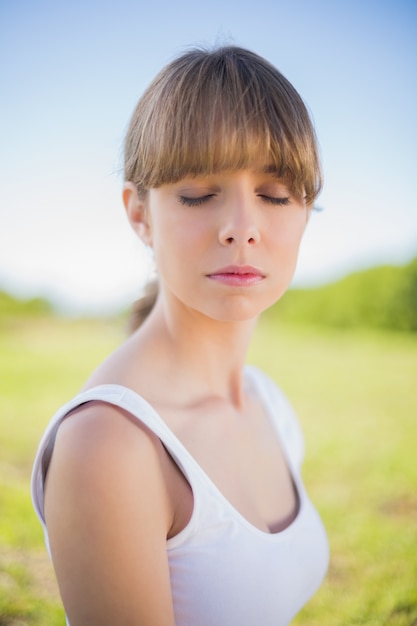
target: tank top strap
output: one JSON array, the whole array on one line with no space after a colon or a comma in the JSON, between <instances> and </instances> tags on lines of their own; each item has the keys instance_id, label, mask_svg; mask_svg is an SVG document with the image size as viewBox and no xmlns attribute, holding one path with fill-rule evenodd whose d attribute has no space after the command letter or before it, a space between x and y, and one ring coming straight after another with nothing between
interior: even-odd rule
<instances>
[{"instance_id":1,"label":"tank top strap","mask_svg":"<svg viewBox=\"0 0 417 626\"><path fill-rule=\"evenodd\" d=\"M246 366L246 372L253 385L256 389L258 395L273 424L280 439L285 452L293 470L298 473L304 459L305 449L305 443L303 433L297 417L291 404L281 389L264 372L253 366Z\"/></svg>"},{"instance_id":2,"label":"tank top strap","mask_svg":"<svg viewBox=\"0 0 417 626\"><path fill-rule=\"evenodd\" d=\"M71 411L89 402L100 401L121 408L147 427L158 437L189 483L194 493L195 508L197 505L201 488L219 493L212 481L152 406L141 396L130 388L115 384L106 384L97 386L82 392L60 408L52 418L40 442L33 468L31 484L32 497L36 512L42 523L45 524L44 509L44 484L58 428ZM255 388L273 422L293 470L298 473L304 450L304 442L298 421L287 399L277 386L264 374L255 367L247 367L245 373Z\"/></svg>"},{"instance_id":3,"label":"tank top strap","mask_svg":"<svg viewBox=\"0 0 417 626\"><path fill-rule=\"evenodd\" d=\"M52 418L40 442L33 468L31 483L32 496L36 511L41 521L45 523L44 508L44 485L47 471L52 453L57 431L63 420L75 409L90 402L99 401L121 408L150 429L160 440L194 490L199 479L204 478L200 467L152 406L141 396L129 388L114 383L97 386L82 392L60 408Z\"/></svg>"}]
</instances>

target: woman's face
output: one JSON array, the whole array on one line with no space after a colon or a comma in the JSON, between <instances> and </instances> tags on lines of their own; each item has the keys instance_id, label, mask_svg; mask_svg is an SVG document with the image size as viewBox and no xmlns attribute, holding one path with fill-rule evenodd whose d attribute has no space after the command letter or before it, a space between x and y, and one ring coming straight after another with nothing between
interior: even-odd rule
<instances>
[{"instance_id":1,"label":"woman's face","mask_svg":"<svg viewBox=\"0 0 417 626\"><path fill-rule=\"evenodd\" d=\"M217 320L234 321L251 319L270 306L281 297L289 285L295 269L300 242L308 219L308 211L303 199L294 197L285 183L265 168L211 175L206 177L190 178L149 190L147 200L148 240L153 248L161 286L161 292L184 307Z\"/></svg>"}]
</instances>

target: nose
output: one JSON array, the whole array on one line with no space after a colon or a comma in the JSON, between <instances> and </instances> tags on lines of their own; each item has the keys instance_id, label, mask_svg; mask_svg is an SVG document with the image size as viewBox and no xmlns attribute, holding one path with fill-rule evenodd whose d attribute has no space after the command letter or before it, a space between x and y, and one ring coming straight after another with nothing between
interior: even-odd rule
<instances>
[{"instance_id":1,"label":"nose","mask_svg":"<svg viewBox=\"0 0 417 626\"><path fill-rule=\"evenodd\" d=\"M221 225L219 229L219 240L222 245L227 246L235 245L238 246L252 246L257 244L260 239L260 234L256 219L255 208L250 206L250 202L246 199L242 197L231 199L223 209Z\"/></svg>"}]
</instances>

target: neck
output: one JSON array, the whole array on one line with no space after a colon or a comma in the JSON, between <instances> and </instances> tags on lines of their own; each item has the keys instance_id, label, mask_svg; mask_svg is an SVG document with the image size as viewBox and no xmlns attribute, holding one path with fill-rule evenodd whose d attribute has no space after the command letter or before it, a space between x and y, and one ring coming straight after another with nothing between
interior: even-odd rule
<instances>
[{"instance_id":1,"label":"neck","mask_svg":"<svg viewBox=\"0 0 417 626\"><path fill-rule=\"evenodd\" d=\"M152 367L157 369L161 378L169 389L168 395L179 399L187 398L190 403L199 401L203 398L215 396L229 401L238 408L242 406L244 394L243 370L249 345L256 323L256 319L241 321L220 321L209 318L194 310L187 309L181 303L167 302L166 298L160 297L141 332L143 349L146 349L146 358L151 359Z\"/></svg>"}]
</instances>

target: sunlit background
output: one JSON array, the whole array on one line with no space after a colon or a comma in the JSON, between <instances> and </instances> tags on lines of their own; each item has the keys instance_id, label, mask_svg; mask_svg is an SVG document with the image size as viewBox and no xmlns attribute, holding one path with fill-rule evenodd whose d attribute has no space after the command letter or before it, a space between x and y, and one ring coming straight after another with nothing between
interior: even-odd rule
<instances>
[{"instance_id":1,"label":"sunlit background","mask_svg":"<svg viewBox=\"0 0 417 626\"><path fill-rule=\"evenodd\" d=\"M307 442L304 472L307 488L325 523L331 546L331 569L320 591L293 623L299 626L333 626L339 624L410 626L417 623L417 554L415 548L417 512L416 420L417 324L417 0L176 0L0 0L0 624L62 625L64 618L56 584L30 500L29 479L36 448L51 414L79 390L96 366L125 339L127 313L149 273L149 259L127 224L121 200L121 157L124 133L135 102L160 68L190 45L222 43L247 46L270 60L293 82L311 109L321 144L326 185L307 229L294 285L299 287L325 285L320 289L294 289L264 314L247 358L279 383L298 413ZM50 300L61 315L55 315L43 300L19 302L39 296ZM354 272L386 264L402 266L372 269L355 276ZM100 320L97 314L115 314Z\"/></svg>"},{"instance_id":2,"label":"sunlit background","mask_svg":"<svg viewBox=\"0 0 417 626\"><path fill-rule=\"evenodd\" d=\"M1 113L0 198L0 289L22 297L44 296L64 311L76 312L109 312L125 306L136 296L149 271L147 259L125 220L121 200L121 153L125 128L136 100L159 69L188 45L230 43L247 47L270 59L294 84L312 111L322 150L326 185L318 203L325 211L314 214L306 235L295 280L296 285L315 285L334 280L355 270L385 263L403 264L417 254L416 146L417 142L417 5L414 0L352 0L348 1L304 0L212 0L208 3L183 0L177 2L107 1L6 0L0 4Z\"/></svg>"}]
</instances>

